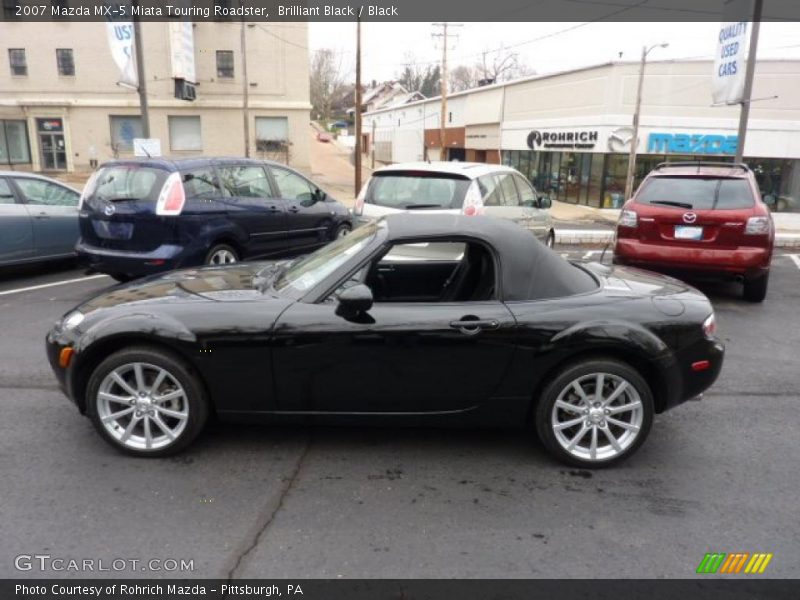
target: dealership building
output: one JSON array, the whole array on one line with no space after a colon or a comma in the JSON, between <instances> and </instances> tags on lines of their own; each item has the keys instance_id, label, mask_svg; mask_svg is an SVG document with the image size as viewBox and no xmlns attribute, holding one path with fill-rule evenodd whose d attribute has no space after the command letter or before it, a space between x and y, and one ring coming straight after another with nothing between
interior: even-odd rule
<instances>
[{"instance_id":1,"label":"dealership building","mask_svg":"<svg viewBox=\"0 0 800 600\"><path fill-rule=\"evenodd\" d=\"M597 207L617 207L623 200L640 63L617 62L535 77L458 92L448 97L444 142L447 159L509 164L525 174L541 192L549 193L553 199ZM732 161L737 148L739 106L712 106L712 60L674 60L648 63L642 99L636 168L636 185L657 164L667 161L692 160ZM756 66L748 131L744 149L745 160L755 171L764 197L780 210L800 211L800 60L762 60ZM392 163L440 158L441 141L439 97L364 114L364 147L375 153L376 162Z\"/></svg>"},{"instance_id":2,"label":"dealership building","mask_svg":"<svg viewBox=\"0 0 800 600\"><path fill-rule=\"evenodd\" d=\"M143 52L149 104L150 137L158 140L162 155L185 157L204 155L245 155L245 124L242 111L247 97L250 155L283 161L299 168L309 169L309 64L307 23L176 22L142 22ZM129 54L131 25L99 22L59 22L33 23L8 20L0 24L0 168L52 172L82 171L111 158L134 156L134 139L144 137L137 90L117 83L126 77L113 53L118 48ZM242 48L242 31L246 41L247 77L245 81ZM192 77L189 86L177 76Z\"/></svg>"}]
</instances>

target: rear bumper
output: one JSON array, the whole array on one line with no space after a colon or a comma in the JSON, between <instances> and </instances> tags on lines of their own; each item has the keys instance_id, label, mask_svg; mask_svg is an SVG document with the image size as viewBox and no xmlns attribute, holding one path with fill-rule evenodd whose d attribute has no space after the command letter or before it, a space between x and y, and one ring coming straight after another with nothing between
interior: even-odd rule
<instances>
[{"instance_id":1,"label":"rear bumper","mask_svg":"<svg viewBox=\"0 0 800 600\"><path fill-rule=\"evenodd\" d=\"M76 251L81 259L93 270L104 273L118 273L138 277L170 270L189 265L196 257L186 248L182 246L165 244L151 251L141 252L114 250L96 247L91 245L80 239L76 245ZM203 257L200 255L198 264L202 263Z\"/></svg>"},{"instance_id":2,"label":"rear bumper","mask_svg":"<svg viewBox=\"0 0 800 600\"><path fill-rule=\"evenodd\" d=\"M668 386L671 392L664 399L662 410L668 410L687 401L698 399L705 391L715 383L721 370L724 358L724 345L716 339L703 339L675 353L675 361L669 370L673 372L670 378L673 382L681 381L681 386ZM694 371L693 365L701 361L708 361L708 368L700 371Z\"/></svg>"},{"instance_id":3,"label":"rear bumper","mask_svg":"<svg viewBox=\"0 0 800 600\"><path fill-rule=\"evenodd\" d=\"M770 248L742 246L732 249L723 249L681 246L642 242L636 239L617 238L614 251L614 263L663 270L672 270L710 274L737 275L748 277L755 277L768 271L772 253Z\"/></svg>"}]
</instances>

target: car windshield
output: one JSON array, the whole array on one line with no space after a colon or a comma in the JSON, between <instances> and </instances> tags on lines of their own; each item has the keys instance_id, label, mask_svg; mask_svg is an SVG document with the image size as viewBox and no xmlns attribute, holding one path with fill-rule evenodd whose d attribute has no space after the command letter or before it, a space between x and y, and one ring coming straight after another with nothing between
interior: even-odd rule
<instances>
[{"instance_id":1,"label":"car windshield","mask_svg":"<svg viewBox=\"0 0 800 600\"><path fill-rule=\"evenodd\" d=\"M290 264L274 282L273 287L276 291L302 294L317 285L370 243L375 237L379 225L370 223L354 230L351 234L339 239L300 259Z\"/></svg>"},{"instance_id":2,"label":"car windshield","mask_svg":"<svg viewBox=\"0 0 800 600\"><path fill-rule=\"evenodd\" d=\"M377 173L372 179L365 199L365 203L396 209L460 209L470 183L469 179L443 173L417 172L393 172Z\"/></svg>"},{"instance_id":3,"label":"car windshield","mask_svg":"<svg viewBox=\"0 0 800 600\"><path fill-rule=\"evenodd\" d=\"M673 206L679 208L699 210L720 209L736 209L752 207L754 205L753 194L748 181L742 178L696 177L670 177L660 176L651 178L645 185L636 198L636 202L654 205Z\"/></svg>"},{"instance_id":4,"label":"car windshield","mask_svg":"<svg viewBox=\"0 0 800 600\"><path fill-rule=\"evenodd\" d=\"M87 197L91 200L109 201L142 200L155 202L168 174L165 170L135 165L117 165L101 168L89 183L90 188L86 190Z\"/></svg>"}]
</instances>

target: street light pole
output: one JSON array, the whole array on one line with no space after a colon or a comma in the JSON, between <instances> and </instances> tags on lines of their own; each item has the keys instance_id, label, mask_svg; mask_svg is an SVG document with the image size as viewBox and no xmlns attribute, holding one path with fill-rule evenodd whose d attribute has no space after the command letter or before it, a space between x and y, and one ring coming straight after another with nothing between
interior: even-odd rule
<instances>
[{"instance_id":1,"label":"street light pole","mask_svg":"<svg viewBox=\"0 0 800 600\"><path fill-rule=\"evenodd\" d=\"M249 102L249 82L247 66L246 22L242 19L240 37L241 55L241 62L243 82L243 120L245 157L250 158L251 154L250 149L250 125Z\"/></svg>"},{"instance_id":2,"label":"street light pole","mask_svg":"<svg viewBox=\"0 0 800 600\"><path fill-rule=\"evenodd\" d=\"M147 94L146 79L144 65L144 55L139 16L134 16L133 19L135 55L137 74L137 89L140 102L140 106L142 129L142 134L144 138L150 138L150 131L149 108ZM138 0L134 0L134 6L138 6Z\"/></svg>"},{"instance_id":3,"label":"street light pole","mask_svg":"<svg viewBox=\"0 0 800 600\"><path fill-rule=\"evenodd\" d=\"M668 43L661 43L649 47L645 46L642 49L641 60L639 70L637 92L634 112L633 117L633 131L631 141L625 187L625 200L629 199L632 195L633 191L634 174L637 148L642 94L644 77L647 55L656 47L664 48L668 47Z\"/></svg>"},{"instance_id":4,"label":"street light pole","mask_svg":"<svg viewBox=\"0 0 800 600\"><path fill-rule=\"evenodd\" d=\"M740 117L738 129L738 136L737 149L735 155L735 162L739 163L743 162L743 158L744 148L750 109L752 89L756 59L759 32L763 6L763 0L755 0L754 9L753 20L751 24L751 32L748 57L746 68L744 88L740 111Z\"/></svg>"},{"instance_id":5,"label":"street light pole","mask_svg":"<svg viewBox=\"0 0 800 600\"><path fill-rule=\"evenodd\" d=\"M355 75L356 79L355 96L355 134L354 157L354 193L356 197L360 192L362 184L362 149L361 140L362 130L361 107L362 98L361 91L361 25L359 16L356 25L356 71Z\"/></svg>"}]
</instances>

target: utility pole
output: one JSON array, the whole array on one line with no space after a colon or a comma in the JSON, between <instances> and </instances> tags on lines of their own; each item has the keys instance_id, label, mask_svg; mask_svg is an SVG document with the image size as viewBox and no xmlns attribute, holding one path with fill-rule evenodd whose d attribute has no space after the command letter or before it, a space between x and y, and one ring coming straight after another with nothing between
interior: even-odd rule
<instances>
[{"instance_id":1,"label":"utility pole","mask_svg":"<svg viewBox=\"0 0 800 600\"><path fill-rule=\"evenodd\" d=\"M375 166L375 148L376 138L375 140L376 132L376 120L373 116L372 124L371 145L371 169L374 170Z\"/></svg>"},{"instance_id":2,"label":"utility pole","mask_svg":"<svg viewBox=\"0 0 800 600\"><path fill-rule=\"evenodd\" d=\"M747 63L746 68L743 95L740 105L740 117L738 129L738 135L737 148L735 156L735 162L739 163L743 161L743 157L751 100L752 88L756 59L758 39L763 6L763 0L755 0Z\"/></svg>"},{"instance_id":3,"label":"utility pole","mask_svg":"<svg viewBox=\"0 0 800 600\"><path fill-rule=\"evenodd\" d=\"M650 46L651 47L643 46L642 51L641 60L639 70L637 92L633 117L633 128L626 178L624 199L627 200L632 196L633 192L634 174L638 141L639 123L644 76L647 56L649 52L658 47L663 48L668 47L669 43L663 43Z\"/></svg>"},{"instance_id":4,"label":"utility pole","mask_svg":"<svg viewBox=\"0 0 800 600\"><path fill-rule=\"evenodd\" d=\"M149 109L146 85L146 79L144 65L144 56L140 22L138 16L133 16L135 56L137 73L137 88L139 97L142 127L142 134L144 138L150 138L150 132ZM133 6L138 6L138 0L133 0Z\"/></svg>"},{"instance_id":5,"label":"utility pole","mask_svg":"<svg viewBox=\"0 0 800 600\"><path fill-rule=\"evenodd\" d=\"M355 99L355 143L354 150L355 154L354 159L355 175L354 188L356 197L360 193L362 182L362 158L361 135L362 124L361 115L361 29L360 17L357 22L356 57L356 76Z\"/></svg>"},{"instance_id":6,"label":"utility pole","mask_svg":"<svg viewBox=\"0 0 800 600\"><path fill-rule=\"evenodd\" d=\"M446 22L442 23L432 23L433 26L441 28L441 33L435 33L431 35L435 38L441 38L442 48L442 58L440 86L441 102L440 131L440 160L446 160L447 152L446 142L447 104L448 80L447 52L449 40L448 28L450 25ZM462 25L452 25L453 28Z\"/></svg>"},{"instance_id":7,"label":"utility pole","mask_svg":"<svg viewBox=\"0 0 800 600\"><path fill-rule=\"evenodd\" d=\"M241 26L241 30L240 34L242 71L243 81L243 119L245 156L249 159L251 155L250 148L250 132L249 109L249 81L247 69L246 23L242 19Z\"/></svg>"}]
</instances>

